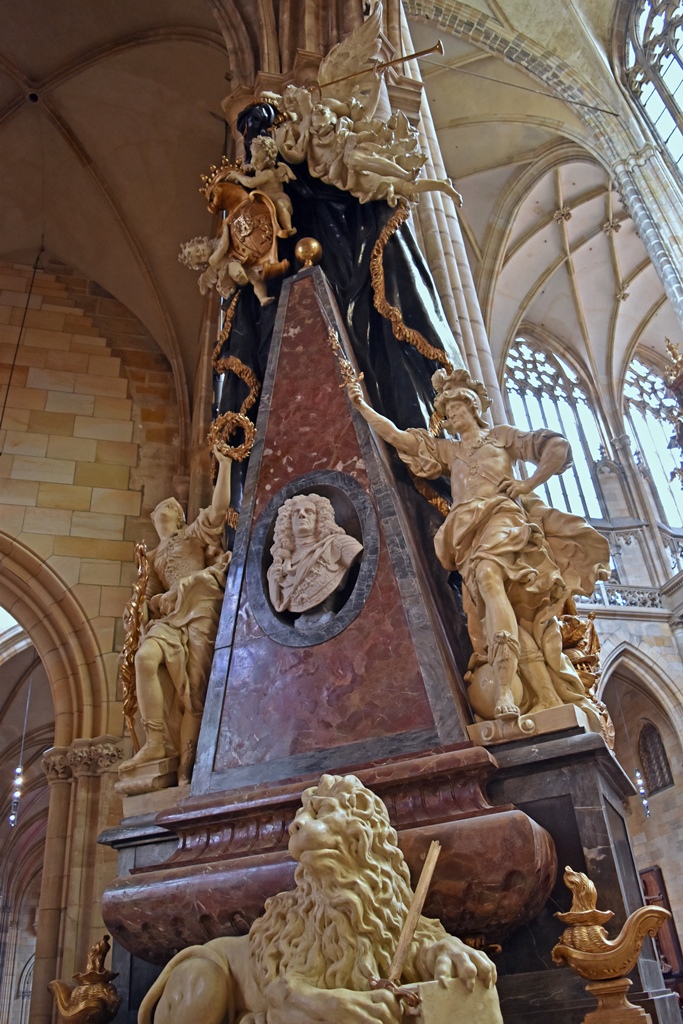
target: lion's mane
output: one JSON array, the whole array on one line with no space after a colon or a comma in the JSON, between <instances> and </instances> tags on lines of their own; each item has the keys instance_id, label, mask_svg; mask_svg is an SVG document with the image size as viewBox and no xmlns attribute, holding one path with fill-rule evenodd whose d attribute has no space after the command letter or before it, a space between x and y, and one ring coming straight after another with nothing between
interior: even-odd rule
<instances>
[{"instance_id":1,"label":"lion's mane","mask_svg":"<svg viewBox=\"0 0 683 1024\"><path fill-rule=\"evenodd\" d=\"M314 867L297 866L295 875L296 889L268 899L264 914L250 930L251 958L263 989L282 974L293 972L319 988L345 987L359 991L368 990L371 977L386 977L412 895L409 873L383 803L354 776L323 776L318 786L304 791L301 807L314 815L321 802L335 801L346 814L340 849L316 855Z\"/></svg>"}]
</instances>

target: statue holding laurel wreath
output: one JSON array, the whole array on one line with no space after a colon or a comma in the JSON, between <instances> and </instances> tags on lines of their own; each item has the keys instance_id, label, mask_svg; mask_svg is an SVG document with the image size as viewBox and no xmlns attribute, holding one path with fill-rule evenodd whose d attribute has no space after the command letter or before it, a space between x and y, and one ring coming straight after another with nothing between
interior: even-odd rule
<instances>
[{"instance_id":1,"label":"statue holding laurel wreath","mask_svg":"<svg viewBox=\"0 0 683 1024\"><path fill-rule=\"evenodd\" d=\"M145 599L130 603L136 606L139 641L128 643L128 663L134 663L134 684L129 681L127 697L127 721L136 702L146 738L134 756L120 766L119 792L132 794L158 789L173 784L176 764L178 786L190 783L207 686L230 552L223 551L223 533L230 500L231 454L225 443L214 443L212 450L219 466L211 503L187 525L181 504L173 497L162 500L150 514L160 540L158 546L147 554Z\"/></svg>"}]
</instances>

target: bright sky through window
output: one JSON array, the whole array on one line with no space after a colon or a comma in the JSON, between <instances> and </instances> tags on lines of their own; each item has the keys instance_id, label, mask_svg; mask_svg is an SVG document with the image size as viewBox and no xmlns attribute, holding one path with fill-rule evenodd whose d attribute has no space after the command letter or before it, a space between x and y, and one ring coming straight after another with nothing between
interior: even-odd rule
<instances>
[{"instance_id":1,"label":"bright sky through window","mask_svg":"<svg viewBox=\"0 0 683 1024\"><path fill-rule=\"evenodd\" d=\"M540 492L548 503L560 509L594 519L603 519L603 512L593 478L593 463L600 458L601 437L599 428L577 374L563 359L533 348L523 339L518 339L516 344L510 351L506 364L506 387L513 423L523 429L538 429L544 427L564 435L571 443L573 455L573 466L559 477L552 477ZM530 476L534 467L528 466L527 471Z\"/></svg>"},{"instance_id":2,"label":"bright sky through window","mask_svg":"<svg viewBox=\"0 0 683 1024\"><path fill-rule=\"evenodd\" d=\"M625 60L627 85L676 164L681 167L683 157L683 0L637 0L629 24Z\"/></svg>"},{"instance_id":3,"label":"bright sky through window","mask_svg":"<svg viewBox=\"0 0 683 1024\"><path fill-rule=\"evenodd\" d=\"M671 481L671 472L679 466L680 450L668 448L673 431L667 411L677 408L676 400L667 389L664 380L656 373L635 357L631 362L626 375L624 392L627 426L633 445L652 478L654 499L659 504L662 517L670 527L679 528L683 526L683 490L677 481Z\"/></svg>"}]
</instances>

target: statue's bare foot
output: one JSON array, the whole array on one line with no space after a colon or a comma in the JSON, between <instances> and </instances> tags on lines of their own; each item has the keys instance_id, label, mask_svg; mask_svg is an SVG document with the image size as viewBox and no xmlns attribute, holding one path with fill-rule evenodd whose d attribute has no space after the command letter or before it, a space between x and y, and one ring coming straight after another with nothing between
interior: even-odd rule
<instances>
[{"instance_id":1,"label":"statue's bare foot","mask_svg":"<svg viewBox=\"0 0 683 1024\"><path fill-rule=\"evenodd\" d=\"M126 761L121 763L119 767L119 771L125 771L162 759L166 757L166 752L163 740L154 738L147 741L137 753L133 757Z\"/></svg>"},{"instance_id":2,"label":"statue's bare foot","mask_svg":"<svg viewBox=\"0 0 683 1024\"><path fill-rule=\"evenodd\" d=\"M519 707L510 699L509 701L501 701L495 705L494 712L495 719L501 718L506 719L517 719L520 715Z\"/></svg>"},{"instance_id":3,"label":"statue's bare foot","mask_svg":"<svg viewBox=\"0 0 683 1024\"><path fill-rule=\"evenodd\" d=\"M268 296L264 298L259 298L259 302L262 308L263 307L267 306L274 302L274 296Z\"/></svg>"}]
</instances>

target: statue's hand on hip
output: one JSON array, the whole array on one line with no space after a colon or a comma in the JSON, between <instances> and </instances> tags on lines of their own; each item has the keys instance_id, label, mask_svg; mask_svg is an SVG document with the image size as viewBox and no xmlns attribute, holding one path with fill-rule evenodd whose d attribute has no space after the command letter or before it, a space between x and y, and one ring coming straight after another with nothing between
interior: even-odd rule
<instances>
[{"instance_id":1,"label":"statue's hand on hip","mask_svg":"<svg viewBox=\"0 0 683 1024\"><path fill-rule=\"evenodd\" d=\"M530 493L531 488L527 480L519 480L512 478L506 478L501 481L497 492L505 494L509 497L514 500L521 495Z\"/></svg>"}]
</instances>

